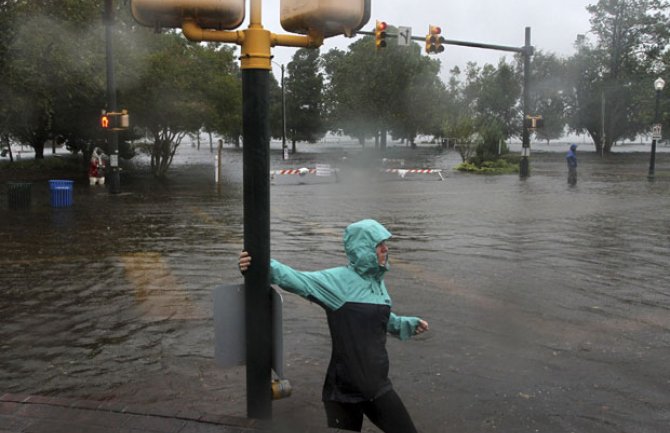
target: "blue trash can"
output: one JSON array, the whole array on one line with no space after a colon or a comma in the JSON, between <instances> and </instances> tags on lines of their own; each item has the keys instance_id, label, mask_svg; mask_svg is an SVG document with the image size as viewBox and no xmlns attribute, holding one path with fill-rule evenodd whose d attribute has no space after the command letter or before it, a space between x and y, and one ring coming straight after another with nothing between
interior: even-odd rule
<instances>
[{"instance_id":1,"label":"blue trash can","mask_svg":"<svg viewBox=\"0 0 670 433\"><path fill-rule=\"evenodd\" d=\"M51 206L55 208L68 207L72 206L73 202L73 187L74 181L70 180L49 180L50 191L51 195Z\"/></svg>"}]
</instances>

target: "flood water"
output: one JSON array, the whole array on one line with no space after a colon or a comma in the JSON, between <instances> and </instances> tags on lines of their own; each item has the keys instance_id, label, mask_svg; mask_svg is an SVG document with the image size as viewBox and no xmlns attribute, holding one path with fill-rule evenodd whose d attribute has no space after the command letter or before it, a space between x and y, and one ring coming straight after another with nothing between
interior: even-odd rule
<instances>
[{"instance_id":1,"label":"flood water","mask_svg":"<svg viewBox=\"0 0 670 433\"><path fill-rule=\"evenodd\" d=\"M417 315L429 320L431 331L410 342L389 341L392 381L422 432L590 432L665 433L670 421L670 152L658 153L655 182L647 181L647 153L625 152L604 157L588 152L579 152L578 185L569 187L562 149L531 156L531 177L468 175L451 170L460 157L452 151L389 149L387 159L403 159L405 168L444 168L445 181L435 175L379 176L380 156L350 146L345 152L311 146L291 160L283 163L279 152L272 152L272 169L308 167L327 162L339 166L339 183L328 177L277 175L271 190L272 256L299 269L312 270L345 264L340 235L348 222L371 217L385 224L394 235L390 245L391 270L385 279L398 314ZM212 288L221 283L241 283L235 260L243 242L241 150L224 149L223 182L217 188L210 151L183 146L167 181L155 181L142 166L122 173L122 193L114 196L77 178L72 208L51 209L47 184L34 184L31 210L7 210L6 199L0 207L0 392L125 401L152 408L168 402L210 413L245 415L244 374L242 368L222 369L214 365ZM298 417L311 427L325 425L319 394L329 355L330 342L323 312L316 306L288 294L284 297L286 375L295 387L293 397L274 403L275 417ZM378 431L366 423L364 431Z\"/></svg>"}]
</instances>

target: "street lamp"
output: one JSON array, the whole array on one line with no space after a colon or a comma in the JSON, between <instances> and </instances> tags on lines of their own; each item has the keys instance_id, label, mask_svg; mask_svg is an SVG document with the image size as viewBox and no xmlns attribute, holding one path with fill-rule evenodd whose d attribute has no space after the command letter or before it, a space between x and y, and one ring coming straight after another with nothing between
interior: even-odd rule
<instances>
[{"instance_id":1,"label":"street lamp","mask_svg":"<svg viewBox=\"0 0 670 433\"><path fill-rule=\"evenodd\" d=\"M285 95L285 68L284 64L280 64L274 61L271 61L281 67L281 88L282 118L282 159L288 159L288 149L286 145L286 118Z\"/></svg>"},{"instance_id":2,"label":"street lamp","mask_svg":"<svg viewBox=\"0 0 670 433\"><path fill-rule=\"evenodd\" d=\"M660 95L665 85L665 81L659 77L654 82L654 87L656 92L655 105L655 110L653 130L652 144L650 160L648 179L653 180L655 175L655 159L656 147L657 139L660 139L660 130L661 130L659 122L659 107Z\"/></svg>"}]
</instances>

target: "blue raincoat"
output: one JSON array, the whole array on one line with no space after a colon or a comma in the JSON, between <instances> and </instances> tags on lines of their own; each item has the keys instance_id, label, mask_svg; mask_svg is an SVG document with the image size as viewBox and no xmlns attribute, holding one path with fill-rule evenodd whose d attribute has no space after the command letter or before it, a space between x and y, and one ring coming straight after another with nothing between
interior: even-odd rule
<instances>
[{"instance_id":1,"label":"blue raincoat","mask_svg":"<svg viewBox=\"0 0 670 433\"><path fill-rule=\"evenodd\" d=\"M368 219L354 223L347 227L344 234L344 248L349 261L349 265L313 272L300 272L275 260L271 260L271 281L287 291L294 293L319 304L326 310L332 342L332 353L323 391L323 400L356 403L376 398L393 388L388 376L389 364L386 348L386 338L387 332L403 340L410 339L421 319L414 317L398 316L391 312L392 303L383 280L389 265L379 266L375 246L391 237L391 233L376 221Z\"/></svg>"},{"instance_id":2,"label":"blue raincoat","mask_svg":"<svg viewBox=\"0 0 670 433\"><path fill-rule=\"evenodd\" d=\"M576 169L577 165L577 161L576 152L577 146L574 144L572 144L569 149L569 150L566 155L566 159L568 167L568 168L572 169Z\"/></svg>"}]
</instances>

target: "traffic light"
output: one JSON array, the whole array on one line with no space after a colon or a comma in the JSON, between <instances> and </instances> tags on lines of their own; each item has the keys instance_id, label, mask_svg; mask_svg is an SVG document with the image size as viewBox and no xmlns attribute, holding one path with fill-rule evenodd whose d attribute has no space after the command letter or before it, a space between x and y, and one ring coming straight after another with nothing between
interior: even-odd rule
<instances>
[{"instance_id":1,"label":"traffic light","mask_svg":"<svg viewBox=\"0 0 670 433\"><path fill-rule=\"evenodd\" d=\"M375 45L377 49L386 47L386 36L387 24L386 22L377 20L375 28Z\"/></svg>"},{"instance_id":2,"label":"traffic light","mask_svg":"<svg viewBox=\"0 0 670 433\"><path fill-rule=\"evenodd\" d=\"M543 128L544 124L544 120L542 116L543 115L530 116L532 115L527 115L525 119L524 120L524 127L528 129L534 129Z\"/></svg>"},{"instance_id":3,"label":"traffic light","mask_svg":"<svg viewBox=\"0 0 670 433\"><path fill-rule=\"evenodd\" d=\"M125 109L120 112L111 112L103 111L100 117L100 124L101 128L108 130L117 131L125 130L129 128L129 113Z\"/></svg>"},{"instance_id":4,"label":"traffic light","mask_svg":"<svg viewBox=\"0 0 670 433\"><path fill-rule=\"evenodd\" d=\"M426 38L425 46L425 50L427 54L436 53L440 53L444 51L442 44L441 28L438 26L429 25L429 32Z\"/></svg>"}]
</instances>

